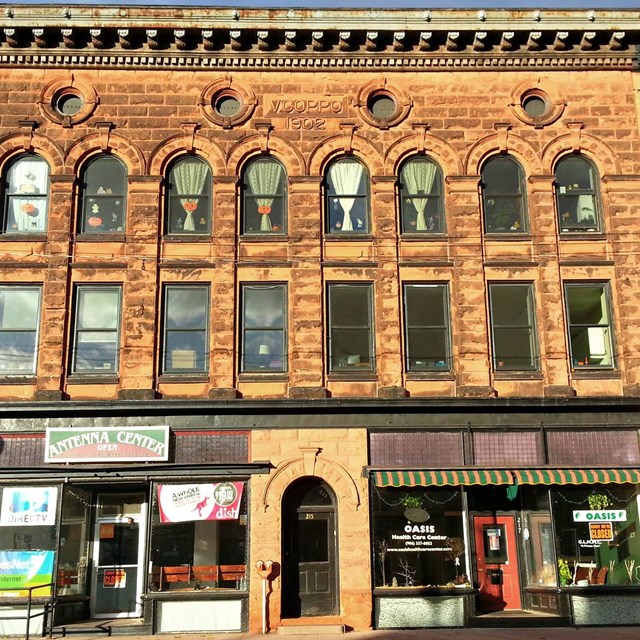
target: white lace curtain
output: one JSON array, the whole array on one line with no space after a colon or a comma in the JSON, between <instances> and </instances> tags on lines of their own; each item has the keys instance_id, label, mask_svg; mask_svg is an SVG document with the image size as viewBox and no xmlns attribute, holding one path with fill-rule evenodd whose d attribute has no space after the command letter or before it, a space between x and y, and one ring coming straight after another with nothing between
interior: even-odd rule
<instances>
[{"instance_id":1,"label":"white lace curtain","mask_svg":"<svg viewBox=\"0 0 640 640\"><path fill-rule=\"evenodd\" d=\"M344 197L348 195L357 194L359 185L363 174L364 168L358 161L344 161L333 164L329 169L329 178L333 187L339 203L344 212L341 231L353 231L350 213L355 201L355 197Z\"/></svg>"},{"instance_id":2,"label":"white lace curtain","mask_svg":"<svg viewBox=\"0 0 640 640\"><path fill-rule=\"evenodd\" d=\"M208 175L209 168L204 162L196 158L190 158L181 161L176 164L173 171L177 193L187 195L192 197L180 198L180 202L185 209L186 215L183 227L184 231L195 231L195 225L193 217L193 211L185 207L185 203L193 202L197 205L199 200L196 196L203 193Z\"/></svg>"},{"instance_id":3,"label":"white lace curtain","mask_svg":"<svg viewBox=\"0 0 640 640\"><path fill-rule=\"evenodd\" d=\"M273 160L263 160L252 163L247 170L247 179L252 192L255 194L262 194L263 197L256 198L256 204L260 207L269 207L269 212L261 213L260 231L267 232L272 230L272 223L270 217L270 211L274 198L268 195L277 195L280 187L280 183L283 175L283 168L279 163Z\"/></svg>"},{"instance_id":4,"label":"white lace curtain","mask_svg":"<svg viewBox=\"0 0 640 640\"><path fill-rule=\"evenodd\" d=\"M13 220L9 222L7 231L34 232L44 231L46 226L46 220L48 193L48 181L49 167L44 160L35 157L21 159L14 164L10 170L8 178L9 186L9 192L11 196L11 209Z\"/></svg>"},{"instance_id":5,"label":"white lace curtain","mask_svg":"<svg viewBox=\"0 0 640 640\"><path fill-rule=\"evenodd\" d=\"M416 223L416 231L424 231L428 229L425 217L425 212L428 201L428 197L414 197L422 191L425 194L430 194L434 181L437 169L436 165L431 162L419 161L412 161L405 165L402 171L402 181L407 187L407 195L413 196L410 201L416 210L417 214Z\"/></svg>"}]
</instances>

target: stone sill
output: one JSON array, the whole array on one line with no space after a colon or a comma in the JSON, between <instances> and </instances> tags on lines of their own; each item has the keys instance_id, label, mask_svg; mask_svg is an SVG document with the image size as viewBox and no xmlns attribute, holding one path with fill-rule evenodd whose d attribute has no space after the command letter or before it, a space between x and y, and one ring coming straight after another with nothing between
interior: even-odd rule
<instances>
[{"instance_id":1,"label":"stone sill","mask_svg":"<svg viewBox=\"0 0 640 640\"><path fill-rule=\"evenodd\" d=\"M35 384L37 380L35 375L31 374L26 376L22 376L19 374L0 375L0 385L30 385Z\"/></svg>"},{"instance_id":2,"label":"stone sill","mask_svg":"<svg viewBox=\"0 0 640 640\"><path fill-rule=\"evenodd\" d=\"M414 371L416 372L407 372L405 376L407 381L455 381L456 378L454 373L449 371L428 371L420 372Z\"/></svg>"},{"instance_id":3,"label":"stone sill","mask_svg":"<svg viewBox=\"0 0 640 640\"><path fill-rule=\"evenodd\" d=\"M117 384L119 381L119 374L103 374L95 373L97 374L88 373L86 374L75 374L67 376L67 385L74 385L79 384L83 385L98 384Z\"/></svg>"},{"instance_id":4,"label":"stone sill","mask_svg":"<svg viewBox=\"0 0 640 640\"><path fill-rule=\"evenodd\" d=\"M112 233L77 234L75 238L77 243L91 242L104 243L122 243L126 241L126 234L122 232L116 232Z\"/></svg>"}]
</instances>

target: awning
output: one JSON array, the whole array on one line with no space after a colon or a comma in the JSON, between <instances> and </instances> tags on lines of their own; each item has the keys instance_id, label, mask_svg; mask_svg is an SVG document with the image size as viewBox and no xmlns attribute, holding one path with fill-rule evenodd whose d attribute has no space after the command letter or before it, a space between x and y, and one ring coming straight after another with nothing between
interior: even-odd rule
<instances>
[{"instance_id":1,"label":"awning","mask_svg":"<svg viewBox=\"0 0 640 640\"><path fill-rule=\"evenodd\" d=\"M536 469L532 470L515 470L511 472L517 485L528 484L532 485L539 484L549 485L556 484L562 485L571 484L607 484L611 483L620 484L628 483L635 484L640 483L640 469Z\"/></svg>"},{"instance_id":2,"label":"awning","mask_svg":"<svg viewBox=\"0 0 640 640\"><path fill-rule=\"evenodd\" d=\"M463 485L492 485L513 484L511 472L504 470L433 470L429 471L407 470L390 470L388 471L376 471L371 473L371 478L376 486L385 487L397 487Z\"/></svg>"}]
</instances>

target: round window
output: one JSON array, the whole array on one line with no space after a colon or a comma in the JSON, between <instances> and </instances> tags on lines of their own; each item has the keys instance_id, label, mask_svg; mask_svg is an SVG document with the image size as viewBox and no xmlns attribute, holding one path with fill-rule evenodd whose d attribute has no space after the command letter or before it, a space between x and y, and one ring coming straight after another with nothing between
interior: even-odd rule
<instances>
[{"instance_id":1,"label":"round window","mask_svg":"<svg viewBox=\"0 0 640 640\"><path fill-rule=\"evenodd\" d=\"M389 120L393 118L397 111L397 106L395 100L390 96L382 94L370 96L367 105L368 109L376 120Z\"/></svg>"},{"instance_id":2,"label":"round window","mask_svg":"<svg viewBox=\"0 0 640 640\"><path fill-rule=\"evenodd\" d=\"M541 96L535 95L525 96L522 102L522 107L525 113L531 118L540 118L547 114L548 107L547 102Z\"/></svg>"},{"instance_id":3,"label":"round window","mask_svg":"<svg viewBox=\"0 0 640 640\"><path fill-rule=\"evenodd\" d=\"M73 116L79 113L82 109L84 105L84 99L78 94L65 92L56 97L54 104L54 107L58 113L64 116Z\"/></svg>"},{"instance_id":4,"label":"round window","mask_svg":"<svg viewBox=\"0 0 640 640\"><path fill-rule=\"evenodd\" d=\"M231 118L240 112L242 106L242 102L236 95L228 94L224 94L215 98L213 106L218 115L224 117Z\"/></svg>"}]
</instances>

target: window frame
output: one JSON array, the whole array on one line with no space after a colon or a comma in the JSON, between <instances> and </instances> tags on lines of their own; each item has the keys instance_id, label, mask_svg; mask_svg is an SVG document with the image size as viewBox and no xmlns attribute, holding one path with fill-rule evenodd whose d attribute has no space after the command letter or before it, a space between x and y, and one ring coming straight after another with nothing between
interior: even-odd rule
<instances>
[{"instance_id":1,"label":"window frame","mask_svg":"<svg viewBox=\"0 0 640 640\"><path fill-rule=\"evenodd\" d=\"M539 346L537 336L536 313L534 284L530 282L489 282L488 287L489 321L490 326L492 366L493 372L538 372L540 368L540 361ZM497 315L494 305L495 298L494 291L501 288L526 289L526 299L528 320L527 324L497 324L495 316ZM501 331L511 331L516 332L527 331L529 338L529 358L531 362L531 366L507 366L505 356L498 354L498 347L496 337L496 333Z\"/></svg>"},{"instance_id":2,"label":"window frame","mask_svg":"<svg viewBox=\"0 0 640 640\"><path fill-rule=\"evenodd\" d=\"M499 235L503 234L516 235L521 235L529 233L529 220L527 202L526 178L524 170L520 163L511 156L504 155L490 157L482 166L480 178L480 186L482 198L483 216L483 227L485 235ZM486 172L489 165L507 162L517 171L518 192L502 192L497 190L489 189ZM509 202L517 202L520 210L513 213L499 213L500 208L495 200ZM507 222L497 222L490 218L501 215ZM492 229L494 224L496 228Z\"/></svg>"},{"instance_id":3,"label":"window frame","mask_svg":"<svg viewBox=\"0 0 640 640\"><path fill-rule=\"evenodd\" d=\"M210 164L200 156L192 154L190 155L182 155L174 159L167 168L165 179L165 194L164 237L170 237L211 236L213 227L213 174ZM207 169L202 194L185 192L178 193L174 175L176 167L183 163L195 160L202 164ZM184 199L188 201L199 200L206 200L202 211L198 212L198 202L196 202L196 208L191 210L185 210L185 220L181 222L182 228L174 228L178 223L173 223L173 216L178 216L174 212L173 201ZM184 231L184 225L191 212L194 224L200 224L198 217L206 215L205 229L194 228L193 230Z\"/></svg>"},{"instance_id":4,"label":"window frame","mask_svg":"<svg viewBox=\"0 0 640 640\"><path fill-rule=\"evenodd\" d=\"M288 175L285 167L280 161L271 156L261 156L252 159L243 167L241 177L241 188L242 194L241 205L240 235L244 237L263 236L283 236L287 234ZM274 163L280 166L282 172L278 192L274 194L256 194L250 193L251 189L248 179L248 174L250 167L262 162ZM280 217L279 224L275 225L270 229L262 229L262 216L267 215L271 216L274 212L272 203L270 212L261 212L257 203L251 207L251 203L261 199L280 200ZM248 229L249 210L255 208L257 217L256 222L257 230ZM275 221L270 219L269 225Z\"/></svg>"},{"instance_id":5,"label":"window frame","mask_svg":"<svg viewBox=\"0 0 640 640\"><path fill-rule=\"evenodd\" d=\"M241 374L285 374L288 370L288 287L286 283L241 283L240 288L240 337L239 360L239 370ZM250 291L267 291L279 291L280 295L282 322L280 326L260 325L247 327L247 305ZM263 353L253 354L257 362L256 366L247 366L247 334L254 332L267 332L281 335L282 352L281 357L281 365L277 367L277 358L272 360L271 356L279 354ZM264 346L268 348L268 343L259 347Z\"/></svg>"},{"instance_id":6,"label":"window frame","mask_svg":"<svg viewBox=\"0 0 640 640\"><path fill-rule=\"evenodd\" d=\"M186 284L176 283L164 283L162 291L162 337L160 359L159 357L161 375L194 375L207 374L209 370L210 350L210 312L211 300L210 285L206 283L190 283ZM183 292L187 290L197 290L204 294L204 321L202 326L197 326L169 328L168 314L170 307L170 292L175 291ZM204 333L203 346L202 367L178 367L168 366L170 336L181 334L194 334L197 333ZM194 362L197 363L197 351L193 351L196 358Z\"/></svg>"},{"instance_id":7,"label":"window frame","mask_svg":"<svg viewBox=\"0 0 640 640\"><path fill-rule=\"evenodd\" d=\"M569 236L578 233L603 233L602 204L599 186L600 178L596 167L590 160L580 155L563 156L556 164L554 174L554 192L559 234L563 236ZM558 177L558 171L562 165L581 163L588 171L589 188L580 188L579 183L567 184L560 184ZM589 224L581 224L578 220L578 209L581 197L590 199L593 207L593 222ZM569 222L571 215L562 201L571 197L577 197L575 222ZM569 190L571 195L566 195Z\"/></svg>"},{"instance_id":8,"label":"window frame","mask_svg":"<svg viewBox=\"0 0 640 640\"><path fill-rule=\"evenodd\" d=\"M358 158L351 156L343 156L332 161L326 168L324 173L323 184L325 195L324 201L325 211L325 233L329 236L367 235L371 233L371 211L370 202L371 194L369 173L365 164ZM337 164L355 163L362 167L362 172L356 193L345 193L337 195L335 191L335 186L331 177L331 169ZM345 212L337 202L341 197L354 200L349 212L350 223L353 227L353 217L355 216L355 228L344 230L342 225L345 219ZM360 225L356 214L352 213L358 204L363 204L364 208L363 220ZM363 193L358 193L362 189Z\"/></svg>"},{"instance_id":9,"label":"window frame","mask_svg":"<svg viewBox=\"0 0 640 640\"><path fill-rule=\"evenodd\" d=\"M592 370L615 370L617 366L616 344L614 330L611 282L607 281L575 281L563 283L565 309L566 309L567 336L568 342L570 363L572 371ZM569 293L571 289L576 289L601 288L600 298L602 302L604 296L605 311L607 315L607 323L576 323L571 320L571 309ZM574 344L575 340L572 336L572 329L587 329L587 342L590 343L589 328L606 328L608 335L607 339L600 338L604 350L603 359L608 358L612 361L607 364L588 362L587 357L581 362ZM588 357L593 357L592 351Z\"/></svg>"},{"instance_id":10,"label":"window frame","mask_svg":"<svg viewBox=\"0 0 640 640\"><path fill-rule=\"evenodd\" d=\"M9 161L3 171L0 183L2 188L2 223L1 230L2 234L31 235L47 233L48 223L48 212L50 200L50 167L48 162L41 156L35 153L21 153ZM36 182L37 176L29 179L31 172L16 176L18 180L26 179L34 184L25 183L16 191L11 191L11 183L12 173L21 162L40 162L46 171L43 181L46 185L44 193L38 193ZM35 208L37 212L34 216L32 211L23 211L29 218L21 216L22 224L29 222L34 226L33 230L17 228L20 222L12 212L14 201L17 204L21 198L26 201L20 208L30 205L35 207L36 202L40 203L44 211L41 224L34 219L39 218L40 214L39 208ZM9 223L10 214L13 218L15 228L9 229Z\"/></svg>"},{"instance_id":11,"label":"window frame","mask_svg":"<svg viewBox=\"0 0 640 640\"><path fill-rule=\"evenodd\" d=\"M406 373L417 373L452 372L451 330L449 285L445 283L413 282L404 282L403 287L403 293L405 366ZM443 323L438 325L423 323L414 325L411 319L409 290L420 291L438 291L442 297ZM418 366L417 357L413 357L411 353L412 338L410 334L417 331L426 332L440 331L443 333L445 352L445 360L436 360L430 365L426 362L431 358L423 357L424 365ZM412 360L417 360L413 365Z\"/></svg>"},{"instance_id":12,"label":"window frame","mask_svg":"<svg viewBox=\"0 0 640 640\"><path fill-rule=\"evenodd\" d=\"M119 371L121 343L122 305L123 298L122 285L118 284L94 284L76 283L74 294L74 309L72 329L72 342L71 347L70 370L71 375L117 375ZM103 292L110 291L117 294L116 328L93 327L80 328L80 310L81 300L84 294L92 291L98 291ZM78 369L78 346L80 342L80 333L108 333L113 334L115 339L111 341L114 346L114 355L113 368L98 368Z\"/></svg>"},{"instance_id":13,"label":"window frame","mask_svg":"<svg viewBox=\"0 0 640 640\"><path fill-rule=\"evenodd\" d=\"M28 291L36 293L37 296L35 300L37 311L33 329L29 329L10 327L8 328L4 327L4 313L0 317L0 335L5 334L28 334L33 335L33 351L31 359L31 366L27 369L15 368L13 369L5 367L0 370L0 376L31 376L36 375L39 347L40 324L42 313L42 286L37 284L6 284L2 283L0 286L0 302L4 296L3 294L8 291L16 292L21 291ZM1 303L0 308L2 308L4 303Z\"/></svg>"},{"instance_id":14,"label":"window frame","mask_svg":"<svg viewBox=\"0 0 640 640\"><path fill-rule=\"evenodd\" d=\"M397 186L400 215L400 232L404 235L412 234L429 235L446 235L446 217L444 206L443 186L444 182L443 172L439 164L427 156L414 156L403 162L399 169ZM403 174L407 166L414 162L434 165L435 171L432 187L430 192L421 196L419 192L413 195L406 193ZM415 206L411 207L406 200L416 200L427 197L424 214L432 213L432 217L427 217L425 221L426 229L418 229L419 223L419 214ZM429 200L436 199L434 211L429 212L425 211L429 206ZM430 219L436 217L433 229L429 229ZM409 216L417 218L413 225L408 220ZM413 208L413 214L406 209Z\"/></svg>"},{"instance_id":15,"label":"window frame","mask_svg":"<svg viewBox=\"0 0 640 640\"><path fill-rule=\"evenodd\" d=\"M333 282L327 284L326 294L327 298L327 349L328 359L327 366L329 374L344 373L370 374L376 372L376 359L374 321L374 292L373 283L369 282L351 283ZM340 324L336 325L335 321L333 303L333 292L339 290L350 290L360 289L366 291L368 316L365 322L359 325ZM357 331L358 329L367 333L368 364L360 362L360 354L346 354L339 356L333 352L336 339L333 332L348 331ZM339 358L343 360L342 364L336 363ZM353 358L352 362L348 361Z\"/></svg>"}]
</instances>

